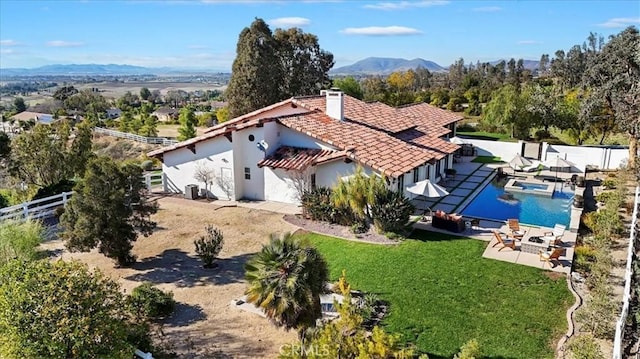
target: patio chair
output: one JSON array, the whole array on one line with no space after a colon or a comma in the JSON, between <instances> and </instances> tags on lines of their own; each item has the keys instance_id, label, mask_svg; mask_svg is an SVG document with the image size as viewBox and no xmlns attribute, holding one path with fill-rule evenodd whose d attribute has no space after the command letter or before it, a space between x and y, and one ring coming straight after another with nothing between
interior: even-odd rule
<instances>
[{"instance_id":1,"label":"patio chair","mask_svg":"<svg viewBox=\"0 0 640 359\"><path fill-rule=\"evenodd\" d=\"M495 230L493 232L495 237L497 241L492 247L494 247L498 245L499 244L503 246L497 251L500 251L506 248L510 248L515 251L516 249L516 241L513 239L508 239L508 235L506 238L503 238L501 233Z\"/></svg>"},{"instance_id":2,"label":"patio chair","mask_svg":"<svg viewBox=\"0 0 640 359\"><path fill-rule=\"evenodd\" d=\"M539 252L540 260L544 262L543 265L543 269L545 263L549 263L550 267L554 269L555 266L553 262L556 261L563 267L563 263L559 260L560 256L564 254L564 249L562 248L555 248L551 251L542 251L542 250Z\"/></svg>"},{"instance_id":3,"label":"patio chair","mask_svg":"<svg viewBox=\"0 0 640 359\"><path fill-rule=\"evenodd\" d=\"M556 224L552 231L544 233L542 238L556 245L562 245L563 243L561 240L563 236L566 229L566 226L561 224Z\"/></svg>"},{"instance_id":4,"label":"patio chair","mask_svg":"<svg viewBox=\"0 0 640 359\"><path fill-rule=\"evenodd\" d=\"M508 219L508 226L512 233L512 237L519 240L522 240L527 231L520 229L519 220L517 219Z\"/></svg>"}]
</instances>

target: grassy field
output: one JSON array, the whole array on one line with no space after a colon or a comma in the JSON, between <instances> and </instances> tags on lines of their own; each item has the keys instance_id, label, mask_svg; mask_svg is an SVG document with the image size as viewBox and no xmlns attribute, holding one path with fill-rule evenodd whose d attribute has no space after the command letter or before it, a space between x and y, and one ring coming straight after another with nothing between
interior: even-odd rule
<instances>
[{"instance_id":1,"label":"grassy field","mask_svg":"<svg viewBox=\"0 0 640 359\"><path fill-rule=\"evenodd\" d=\"M465 137L485 140L489 140L509 142L517 142L518 139L511 138L508 134L494 133L478 131L474 132L462 132L458 131L456 135L461 135Z\"/></svg>"},{"instance_id":2,"label":"grassy field","mask_svg":"<svg viewBox=\"0 0 640 359\"><path fill-rule=\"evenodd\" d=\"M493 156L478 156L471 161L471 162L478 163L482 163L486 164L493 163L502 163L506 162L502 160L501 157Z\"/></svg>"},{"instance_id":3,"label":"grassy field","mask_svg":"<svg viewBox=\"0 0 640 359\"><path fill-rule=\"evenodd\" d=\"M564 278L533 268L482 258L486 243L481 241L428 232L418 231L408 240L397 246L384 246L351 242L314 234L306 235L321 251L329 263L331 279L336 280L344 268L347 272L347 278L354 289L375 293L390 304L390 314L383 322L387 331L400 333L405 341L415 343L419 351L428 353L430 358L451 358L465 342L473 338L479 339L484 358L552 358L555 343L566 329L565 313L573 299L568 290Z\"/></svg>"}]
</instances>

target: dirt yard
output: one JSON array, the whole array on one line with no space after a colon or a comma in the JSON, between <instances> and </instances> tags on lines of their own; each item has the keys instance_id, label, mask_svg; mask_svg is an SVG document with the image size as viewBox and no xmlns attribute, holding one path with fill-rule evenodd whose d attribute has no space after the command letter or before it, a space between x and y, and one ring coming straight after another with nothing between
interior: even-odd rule
<instances>
[{"instance_id":1,"label":"dirt yard","mask_svg":"<svg viewBox=\"0 0 640 359\"><path fill-rule=\"evenodd\" d=\"M157 335L166 347L176 352L180 358L271 358L277 356L280 346L297 340L295 331L286 332L273 326L267 319L232 307L231 301L243 295L246 286L243 266L249 257L261 249L262 244L267 243L269 233L280 233L297 229L282 220L282 215L262 211L236 207L220 208L204 202L189 201L177 198L159 198L160 209L153 219L158 223L158 228L149 238L140 237L134 246L133 253L139 258L134 268L114 268L114 262L95 251L88 253L70 253L63 250L63 243L59 240L48 241L42 246L66 260L78 259L110 276L121 284L123 291L129 292L144 281L150 281L162 289L173 292L178 305L175 313L163 323L161 330ZM203 269L194 251L193 241L202 234L206 224L212 224L223 230L225 242L218 264L218 269Z\"/></svg>"}]
</instances>

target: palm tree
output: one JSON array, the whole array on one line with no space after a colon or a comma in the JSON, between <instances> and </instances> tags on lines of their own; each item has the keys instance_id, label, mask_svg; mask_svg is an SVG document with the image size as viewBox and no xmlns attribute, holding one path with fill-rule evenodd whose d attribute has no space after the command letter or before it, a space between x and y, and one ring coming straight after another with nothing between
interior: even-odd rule
<instances>
[{"instance_id":1,"label":"palm tree","mask_svg":"<svg viewBox=\"0 0 640 359\"><path fill-rule=\"evenodd\" d=\"M287 329L295 328L300 330L301 338L307 328L315 325L315 321L322 316L320 301L320 296L325 290L325 284L328 280L328 269L325 260L315 248L295 237L290 233L286 233L279 238L275 235L271 234L269 243L245 265L247 279L250 287L246 290L247 301L263 309L268 318L276 324Z\"/></svg>"}]
</instances>

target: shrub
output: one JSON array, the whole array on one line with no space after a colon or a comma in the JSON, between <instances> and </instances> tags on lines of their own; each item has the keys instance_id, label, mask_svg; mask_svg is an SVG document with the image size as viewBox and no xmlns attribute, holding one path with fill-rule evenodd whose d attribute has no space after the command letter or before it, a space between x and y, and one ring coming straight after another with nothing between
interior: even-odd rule
<instances>
[{"instance_id":1,"label":"shrub","mask_svg":"<svg viewBox=\"0 0 640 359\"><path fill-rule=\"evenodd\" d=\"M165 317L169 315L173 312L176 303L171 292L165 292L155 287L150 282L146 282L141 285L133 289L132 293L127 299L133 313L139 317L154 319Z\"/></svg>"},{"instance_id":2,"label":"shrub","mask_svg":"<svg viewBox=\"0 0 640 359\"><path fill-rule=\"evenodd\" d=\"M454 359L479 359L481 354L480 345L476 339L471 339L461 347L461 351L454 356Z\"/></svg>"},{"instance_id":3,"label":"shrub","mask_svg":"<svg viewBox=\"0 0 640 359\"><path fill-rule=\"evenodd\" d=\"M456 128L457 132L476 132L476 127L468 123L462 123L464 124L457 125Z\"/></svg>"},{"instance_id":4,"label":"shrub","mask_svg":"<svg viewBox=\"0 0 640 359\"><path fill-rule=\"evenodd\" d=\"M305 213L311 220L326 221L332 221L332 218L334 210L331 200L331 189L324 187L319 187L309 191L305 191L302 195L301 202Z\"/></svg>"},{"instance_id":5,"label":"shrub","mask_svg":"<svg viewBox=\"0 0 640 359\"><path fill-rule=\"evenodd\" d=\"M575 250L575 260L576 270L579 272L586 273L591 270L591 264L595 261L596 250L589 246L577 246Z\"/></svg>"},{"instance_id":6,"label":"shrub","mask_svg":"<svg viewBox=\"0 0 640 359\"><path fill-rule=\"evenodd\" d=\"M13 259L18 259L24 261L31 261L38 258L38 253L37 248L43 238L44 229L40 222L30 221L16 222L18 221L5 221L0 224L0 266Z\"/></svg>"},{"instance_id":7,"label":"shrub","mask_svg":"<svg viewBox=\"0 0 640 359\"><path fill-rule=\"evenodd\" d=\"M592 335L588 334L581 334L583 335L574 336L568 343L568 348L571 352L571 358L578 359L604 359L605 357L602 353L600 347Z\"/></svg>"},{"instance_id":8,"label":"shrub","mask_svg":"<svg viewBox=\"0 0 640 359\"><path fill-rule=\"evenodd\" d=\"M375 193L371 209L374 225L379 233L391 232L402 233L405 231L411 215L414 212L415 208L404 195L398 192L386 190Z\"/></svg>"},{"instance_id":9,"label":"shrub","mask_svg":"<svg viewBox=\"0 0 640 359\"><path fill-rule=\"evenodd\" d=\"M153 169L154 165L153 161L151 160L144 160L140 165L141 168L145 171L149 171Z\"/></svg>"},{"instance_id":10,"label":"shrub","mask_svg":"<svg viewBox=\"0 0 640 359\"><path fill-rule=\"evenodd\" d=\"M39 188L32 200L44 198L52 196L66 192L72 191L75 184L75 182L70 180L65 179L55 184L45 187Z\"/></svg>"},{"instance_id":11,"label":"shrub","mask_svg":"<svg viewBox=\"0 0 640 359\"><path fill-rule=\"evenodd\" d=\"M617 184L618 184L616 179L614 178L616 177L608 177L602 181L602 186L606 187L607 188L612 189L616 188Z\"/></svg>"},{"instance_id":12,"label":"shrub","mask_svg":"<svg viewBox=\"0 0 640 359\"><path fill-rule=\"evenodd\" d=\"M209 268L214 267L214 262L223 247L224 240L222 231L211 225L207 225L205 229L207 233L194 242L196 253L204 263L204 268Z\"/></svg>"},{"instance_id":13,"label":"shrub","mask_svg":"<svg viewBox=\"0 0 640 359\"><path fill-rule=\"evenodd\" d=\"M355 234L361 234L367 232L368 228L368 226L366 222L360 221L356 221L351 227L351 231Z\"/></svg>"}]
</instances>

